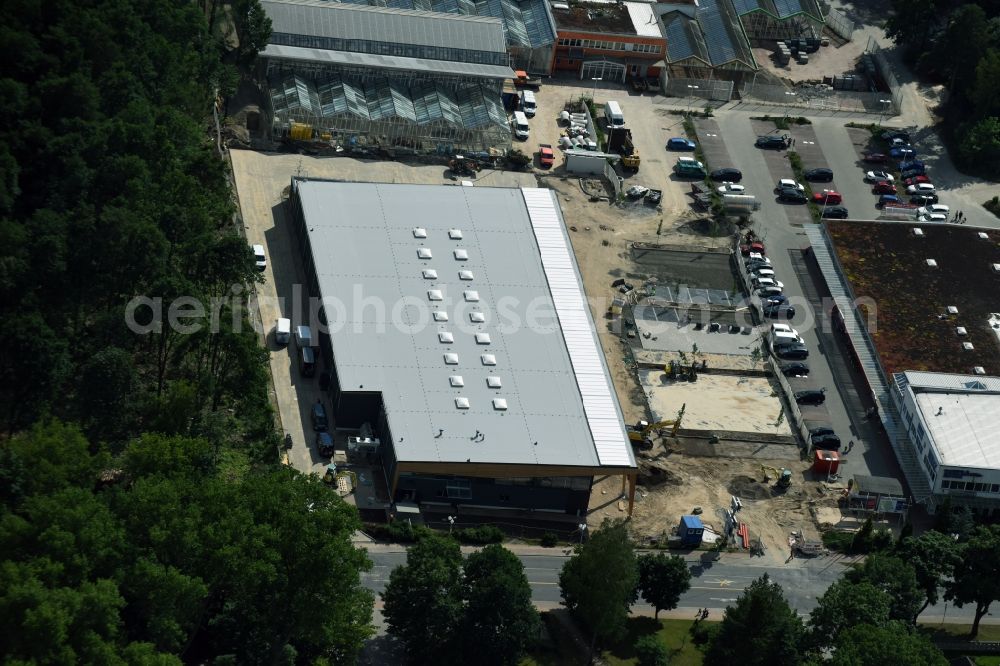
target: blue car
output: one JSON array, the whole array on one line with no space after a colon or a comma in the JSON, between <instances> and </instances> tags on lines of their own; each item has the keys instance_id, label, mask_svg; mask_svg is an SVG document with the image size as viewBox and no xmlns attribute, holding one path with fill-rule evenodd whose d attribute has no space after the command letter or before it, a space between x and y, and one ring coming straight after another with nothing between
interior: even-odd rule
<instances>
[{"instance_id":1,"label":"blue car","mask_svg":"<svg viewBox=\"0 0 1000 666\"><path fill-rule=\"evenodd\" d=\"M912 146L906 146L890 149L890 156L895 159L914 159L916 156L916 152Z\"/></svg>"},{"instance_id":2,"label":"blue car","mask_svg":"<svg viewBox=\"0 0 1000 666\"><path fill-rule=\"evenodd\" d=\"M900 199L894 195L881 195L875 207L881 208L888 204L895 204L900 203Z\"/></svg>"},{"instance_id":3,"label":"blue car","mask_svg":"<svg viewBox=\"0 0 1000 666\"><path fill-rule=\"evenodd\" d=\"M666 146L668 150L679 151L694 151L697 145L692 141L686 138L679 137L669 138Z\"/></svg>"},{"instance_id":4,"label":"blue car","mask_svg":"<svg viewBox=\"0 0 1000 666\"><path fill-rule=\"evenodd\" d=\"M918 160L912 160L908 161L904 161L899 164L899 171L906 171L914 169L925 169L927 165L923 162Z\"/></svg>"},{"instance_id":5,"label":"blue car","mask_svg":"<svg viewBox=\"0 0 1000 666\"><path fill-rule=\"evenodd\" d=\"M332 457L335 451L333 437L327 432L317 432L316 442L317 450L322 457Z\"/></svg>"}]
</instances>

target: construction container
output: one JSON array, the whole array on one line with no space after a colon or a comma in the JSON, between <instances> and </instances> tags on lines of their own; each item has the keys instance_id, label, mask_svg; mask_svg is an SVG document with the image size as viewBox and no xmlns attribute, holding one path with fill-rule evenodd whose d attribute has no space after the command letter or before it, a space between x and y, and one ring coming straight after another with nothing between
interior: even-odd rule
<instances>
[{"instance_id":1,"label":"construction container","mask_svg":"<svg viewBox=\"0 0 1000 666\"><path fill-rule=\"evenodd\" d=\"M312 139L313 129L311 125L302 123L292 122L289 129L289 137L293 140L298 140L307 141Z\"/></svg>"},{"instance_id":2,"label":"construction container","mask_svg":"<svg viewBox=\"0 0 1000 666\"><path fill-rule=\"evenodd\" d=\"M682 544L686 546L697 546L701 544L704 533L704 525L698 516L692 515L686 515L681 517L680 523L677 530L677 534Z\"/></svg>"},{"instance_id":3,"label":"construction container","mask_svg":"<svg viewBox=\"0 0 1000 666\"><path fill-rule=\"evenodd\" d=\"M762 206L754 195L723 194L722 197L724 208L729 211L744 212L752 212L757 210Z\"/></svg>"},{"instance_id":4,"label":"construction container","mask_svg":"<svg viewBox=\"0 0 1000 666\"><path fill-rule=\"evenodd\" d=\"M814 455L813 472L822 476L830 476L838 473L840 461L840 455L837 451L823 450L815 450Z\"/></svg>"}]
</instances>

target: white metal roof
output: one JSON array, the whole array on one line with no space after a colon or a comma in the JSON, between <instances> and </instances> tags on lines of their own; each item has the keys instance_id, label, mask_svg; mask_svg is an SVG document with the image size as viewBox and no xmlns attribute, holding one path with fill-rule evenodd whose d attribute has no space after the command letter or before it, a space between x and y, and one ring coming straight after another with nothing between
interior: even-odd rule
<instances>
[{"instance_id":1,"label":"white metal roof","mask_svg":"<svg viewBox=\"0 0 1000 666\"><path fill-rule=\"evenodd\" d=\"M645 2L624 2L625 6L638 36L655 37L659 37L663 36L663 31L655 13L653 4Z\"/></svg>"},{"instance_id":2,"label":"white metal roof","mask_svg":"<svg viewBox=\"0 0 1000 666\"><path fill-rule=\"evenodd\" d=\"M551 190L306 181L296 181L328 320L338 380L344 391L381 391L397 457L400 461L538 464L569 466L636 466L599 345L555 197ZM442 301L428 301L428 290L440 291ZM431 250L429 259L418 258L417 248ZM445 322L430 316L436 311L450 314ZM437 280L424 278L424 270L436 270ZM461 279L459 270L472 271L473 280ZM448 237L454 228L462 229L462 239ZM414 228L426 230L426 238L414 237ZM451 342L442 342L439 333L452 333ZM473 290L479 301L465 298Z\"/></svg>"},{"instance_id":3,"label":"white metal roof","mask_svg":"<svg viewBox=\"0 0 1000 666\"><path fill-rule=\"evenodd\" d=\"M471 63L400 56L391 56L274 44L267 44L260 57L275 60L353 66L378 69L413 72L436 72L479 79L507 79L513 77L513 72L509 66L502 66L480 63Z\"/></svg>"}]
</instances>

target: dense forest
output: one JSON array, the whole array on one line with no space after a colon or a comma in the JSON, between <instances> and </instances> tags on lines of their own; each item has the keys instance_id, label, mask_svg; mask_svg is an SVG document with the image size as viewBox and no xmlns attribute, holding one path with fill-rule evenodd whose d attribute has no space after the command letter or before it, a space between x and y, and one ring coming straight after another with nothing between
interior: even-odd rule
<instances>
[{"instance_id":1,"label":"dense forest","mask_svg":"<svg viewBox=\"0 0 1000 666\"><path fill-rule=\"evenodd\" d=\"M235 207L224 162L212 137L212 104L231 93L270 29L257 0L207 1L202 5L184 0L12 0L5 3L0 39L0 362L0 654L15 663L275 663L351 661L370 631L371 597L358 584L367 559L349 545L357 516L321 483L277 466L278 437L267 396L267 355L250 323L247 299L258 276L250 250L234 221ZM165 324L169 305L181 296L204 309L184 322L200 329L184 332ZM163 322L143 304L161 298Z\"/></svg>"}]
</instances>

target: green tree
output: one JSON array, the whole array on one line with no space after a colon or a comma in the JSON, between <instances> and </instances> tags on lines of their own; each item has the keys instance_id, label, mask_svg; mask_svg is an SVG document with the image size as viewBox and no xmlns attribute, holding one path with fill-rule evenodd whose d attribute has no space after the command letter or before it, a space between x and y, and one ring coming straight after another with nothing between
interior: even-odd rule
<instances>
[{"instance_id":1,"label":"green tree","mask_svg":"<svg viewBox=\"0 0 1000 666\"><path fill-rule=\"evenodd\" d=\"M980 621L986 614L994 600L1000 599L1000 526L992 525L987 527L977 527L969 540L962 548L960 561L954 569L951 580L945 583L945 599L951 601L958 607L963 607L967 604L975 604L974 620L970 634L971 639L978 635Z\"/></svg>"},{"instance_id":2,"label":"green tree","mask_svg":"<svg viewBox=\"0 0 1000 666\"><path fill-rule=\"evenodd\" d=\"M625 522L606 519L586 544L576 546L574 554L564 565L558 578L564 605L584 623L591 635L590 653L592 658L598 640L617 639L624 635L629 609L637 599L638 569L633 546L629 539Z\"/></svg>"},{"instance_id":3,"label":"green tree","mask_svg":"<svg viewBox=\"0 0 1000 666\"><path fill-rule=\"evenodd\" d=\"M458 543L450 538L432 535L423 538L408 551L406 564L394 569L382 597L384 602L384 614L389 633L401 640L411 661L417 664L446 664L458 662L460 651L456 631L463 619L463 605L461 575L462 557Z\"/></svg>"},{"instance_id":4,"label":"green tree","mask_svg":"<svg viewBox=\"0 0 1000 666\"><path fill-rule=\"evenodd\" d=\"M940 589L945 579L951 575L960 560L959 548L954 538L947 534L932 530L928 530L917 537L904 538L895 551L898 556L913 566L918 584L924 595L924 600L917 613L918 617L928 606L938 602Z\"/></svg>"},{"instance_id":5,"label":"green tree","mask_svg":"<svg viewBox=\"0 0 1000 666\"><path fill-rule=\"evenodd\" d=\"M886 21L885 30L887 36L897 44L904 47L913 55L919 55L926 51L929 46L931 33L940 20L942 10L937 0L892 0L893 10Z\"/></svg>"},{"instance_id":6,"label":"green tree","mask_svg":"<svg viewBox=\"0 0 1000 666\"><path fill-rule=\"evenodd\" d=\"M664 609L668 610L676 608L682 594L690 589L690 571L684 559L675 555L671 556L661 553L656 554L644 554L638 558L639 574L639 590L645 600L655 608L654 618L658 618L658 613Z\"/></svg>"},{"instance_id":7,"label":"green tree","mask_svg":"<svg viewBox=\"0 0 1000 666\"><path fill-rule=\"evenodd\" d=\"M982 8L977 3L966 3L959 6L951 12L948 26L936 43L935 50L939 65L950 78L949 89L952 94L960 96L964 100L970 99L973 83L977 75L976 64L991 45L987 18Z\"/></svg>"},{"instance_id":8,"label":"green tree","mask_svg":"<svg viewBox=\"0 0 1000 666\"><path fill-rule=\"evenodd\" d=\"M875 626L883 626L888 623L892 606L892 600L887 593L868 582L854 583L844 578L833 583L818 600L818 604L810 614L810 626L809 639L812 646L819 649L829 648L836 644L842 631L857 624L869 624Z\"/></svg>"},{"instance_id":9,"label":"green tree","mask_svg":"<svg viewBox=\"0 0 1000 666\"><path fill-rule=\"evenodd\" d=\"M541 627L540 619L531 599L531 590L521 562L516 555L499 544L491 544L479 551L469 555L464 564L463 593L466 602L461 634L464 645L465 662L501 666L517 664L528 648L538 637Z\"/></svg>"},{"instance_id":10,"label":"green tree","mask_svg":"<svg viewBox=\"0 0 1000 666\"><path fill-rule=\"evenodd\" d=\"M887 664L905 664L909 666L946 666L948 661L940 650L924 635L913 631L900 622L890 622L883 626L862 624L847 628L841 634L837 642L832 658L828 663L832 666L883 666Z\"/></svg>"},{"instance_id":11,"label":"green tree","mask_svg":"<svg viewBox=\"0 0 1000 666\"><path fill-rule=\"evenodd\" d=\"M988 117L976 122L963 131L959 131L959 149L964 159L969 163L978 163L986 166L989 174L1000 174L1000 117Z\"/></svg>"},{"instance_id":12,"label":"green tree","mask_svg":"<svg viewBox=\"0 0 1000 666\"><path fill-rule=\"evenodd\" d=\"M891 601L889 619L900 621L909 625L914 624L920 611L924 596L918 582L914 567L910 562L900 558L882 554L871 554L860 568L849 570L844 577L849 581L855 583L867 582L886 593Z\"/></svg>"},{"instance_id":13,"label":"green tree","mask_svg":"<svg viewBox=\"0 0 1000 666\"><path fill-rule=\"evenodd\" d=\"M638 666L668 666L670 661L669 657L670 655L668 646L655 634L650 634L638 638L635 644L635 651L637 658Z\"/></svg>"},{"instance_id":14,"label":"green tree","mask_svg":"<svg viewBox=\"0 0 1000 666\"><path fill-rule=\"evenodd\" d=\"M126 350L113 346L96 352L81 368L78 407L89 438L96 441L121 439L129 430L131 425L132 397L135 381L134 362Z\"/></svg>"},{"instance_id":15,"label":"green tree","mask_svg":"<svg viewBox=\"0 0 1000 666\"><path fill-rule=\"evenodd\" d=\"M973 102L972 107L979 117L1000 117L1000 48L990 48L981 58L976 67L975 77L971 97Z\"/></svg>"},{"instance_id":16,"label":"green tree","mask_svg":"<svg viewBox=\"0 0 1000 666\"><path fill-rule=\"evenodd\" d=\"M862 554L870 552L872 548L874 528L872 518L868 517L853 538L851 545L851 552Z\"/></svg>"},{"instance_id":17,"label":"green tree","mask_svg":"<svg viewBox=\"0 0 1000 666\"><path fill-rule=\"evenodd\" d=\"M251 64L259 52L264 49L270 37L272 26L270 19L258 0L235 0L231 5L233 19L239 44L239 56L242 64Z\"/></svg>"},{"instance_id":18,"label":"green tree","mask_svg":"<svg viewBox=\"0 0 1000 666\"><path fill-rule=\"evenodd\" d=\"M705 655L705 666L730 666L737 663L746 666L798 666L801 661L800 645L804 630L802 621L788 603L779 584L772 582L766 574L751 583L737 599L734 605L727 607L718 631L713 637Z\"/></svg>"}]
</instances>

